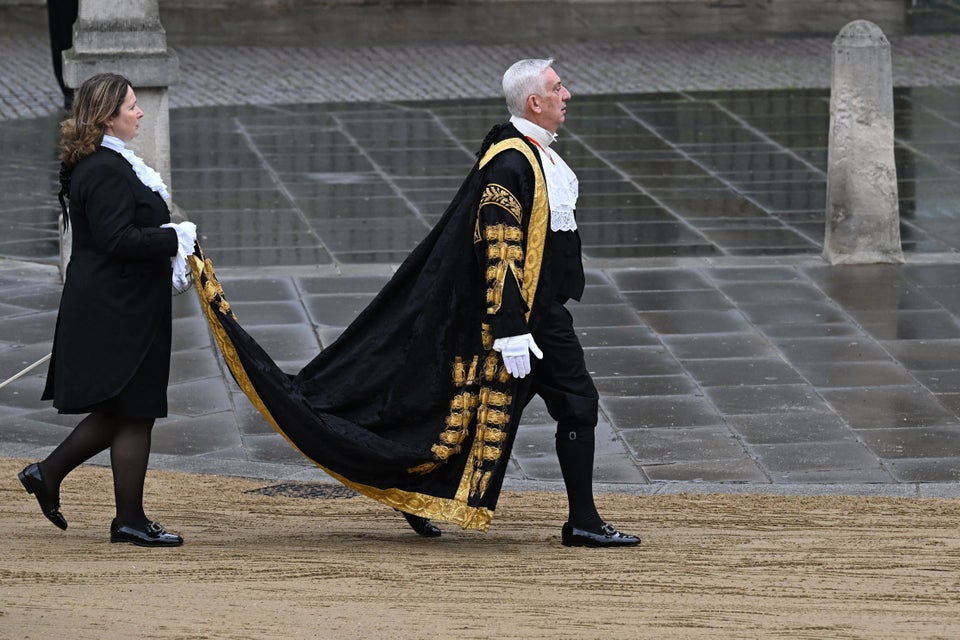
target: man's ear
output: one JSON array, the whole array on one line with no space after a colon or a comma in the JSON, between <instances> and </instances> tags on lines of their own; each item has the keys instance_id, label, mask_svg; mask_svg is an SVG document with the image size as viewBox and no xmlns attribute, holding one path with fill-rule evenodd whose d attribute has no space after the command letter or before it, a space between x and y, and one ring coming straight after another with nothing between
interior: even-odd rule
<instances>
[{"instance_id":1,"label":"man's ear","mask_svg":"<svg viewBox=\"0 0 960 640\"><path fill-rule=\"evenodd\" d=\"M527 104L528 110L534 113L538 114L542 112L542 107L540 103L539 98L536 94L531 94L527 99Z\"/></svg>"}]
</instances>

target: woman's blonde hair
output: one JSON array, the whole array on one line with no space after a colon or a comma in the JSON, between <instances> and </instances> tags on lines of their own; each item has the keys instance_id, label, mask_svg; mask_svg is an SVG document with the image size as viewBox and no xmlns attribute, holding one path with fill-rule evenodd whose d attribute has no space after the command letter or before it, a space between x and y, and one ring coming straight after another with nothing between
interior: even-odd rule
<instances>
[{"instance_id":1,"label":"woman's blonde hair","mask_svg":"<svg viewBox=\"0 0 960 640\"><path fill-rule=\"evenodd\" d=\"M85 81L77 90L73 102L71 117L61 122L61 160L71 169L82 159L94 153L102 141L107 121L117 116L126 96L130 83L126 78L117 74L109 73L102 73L93 76Z\"/></svg>"}]
</instances>

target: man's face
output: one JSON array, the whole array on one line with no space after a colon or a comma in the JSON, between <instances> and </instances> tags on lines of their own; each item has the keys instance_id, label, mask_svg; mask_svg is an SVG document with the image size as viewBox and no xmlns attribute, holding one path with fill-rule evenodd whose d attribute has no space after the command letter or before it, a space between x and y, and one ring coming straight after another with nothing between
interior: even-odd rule
<instances>
[{"instance_id":1,"label":"man's face","mask_svg":"<svg viewBox=\"0 0 960 640\"><path fill-rule=\"evenodd\" d=\"M529 119L552 133L556 133L565 120L566 102L571 99L571 94L562 83L558 75L552 68L549 67L542 72L543 86L543 91L541 95L531 96L528 102Z\"/></svg>"}]
</instances>

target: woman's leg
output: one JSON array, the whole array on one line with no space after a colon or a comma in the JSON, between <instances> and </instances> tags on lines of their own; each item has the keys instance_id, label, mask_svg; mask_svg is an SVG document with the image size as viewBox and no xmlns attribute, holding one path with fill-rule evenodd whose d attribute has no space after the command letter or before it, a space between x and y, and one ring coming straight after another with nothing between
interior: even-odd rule
<instances>
[{"instance_id":1,"label":"woman's leg","mask_svg":"<svg viewBox=\"0 0 960 640\"><path fill-rule=\"evenodd\" d=\"M148 522L143 507L143 489L149 458L153 420L140 420L120 419L111 444L111 464L113 473L116 508L116 521L123 525L136 528L145 528Z\"/></svg>"},{"instance_id":2,"label":"woman's leg","mask_svg":"<svg viewBox=\"0 0 960 640\"><path fill-rule=\"evenodd\" d=\"M111 525L111 542L127 542L142 546L178 546L183 544L183 538L177 534L168 532L162 526L146 517L143 506L144 481L148 465L154 419L120 419L111 447L111 461L113 473L116 508L116 516Z\"/></svg>"},{"instance_id":3,"label":"woman's leg","mask_svg":"<svg viewBox=\"0 0 960 640\"><path fill-rule=\"evenodd\" d=\"M116 429L116 416L99 412L93 412L81 421L58 447L45 459L38 463L47 489L54 495L59 495L59 487L64 478L75 468L110 446Z\"/></svg>"},{"instance_id":4,"label":"woman's leg","mask_svg":"<svg viewBox=\"0 0 960 640\"><path fill-rule=\"evenodd\" d=\"M114 423L112 416L99 412L94 412L82 420L62 443L44 460L27 466L18 476L21 483L27 491L35 496L45 516L59 528L65 530L68 526L67 521L60 512L60 486L64 478L75 468L109 446L113 435Z\"/></svg>"}]
</instances>

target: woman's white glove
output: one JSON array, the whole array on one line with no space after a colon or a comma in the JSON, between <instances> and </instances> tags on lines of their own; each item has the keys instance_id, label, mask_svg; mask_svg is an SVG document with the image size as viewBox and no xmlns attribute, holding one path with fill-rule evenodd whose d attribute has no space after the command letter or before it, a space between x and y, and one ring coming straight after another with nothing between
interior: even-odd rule
<instances>
[{"instance_id":1,"label":"woman's white glove","mask_svg":"<svg viewBox=\"0 0 960 640\"><path fill-rule=\"evenodd\" d=\"M164 228L171 228L176 231L178 239L178 250L177 255L171 258L173 269L172 286L177 293L182 292L190 286L192 272L187 266L187 257L193 253L197 235L195 223L187 221L179 223L171 223L160 225Z\"/></svg>"},{"instance_id":2,"label":"woman's white glove","mask_svg":"<svg viewBox=\"0 0 960 640\"><path fill-rule=\"evenodd\" d=\"M510 374L517 378L522 378L529 374L531 370L530 351L539 359L543 358L543 354L529 333L521 335L495 339L492 348L502 354L505 367Z\"/></svg>"}]
</instances>

